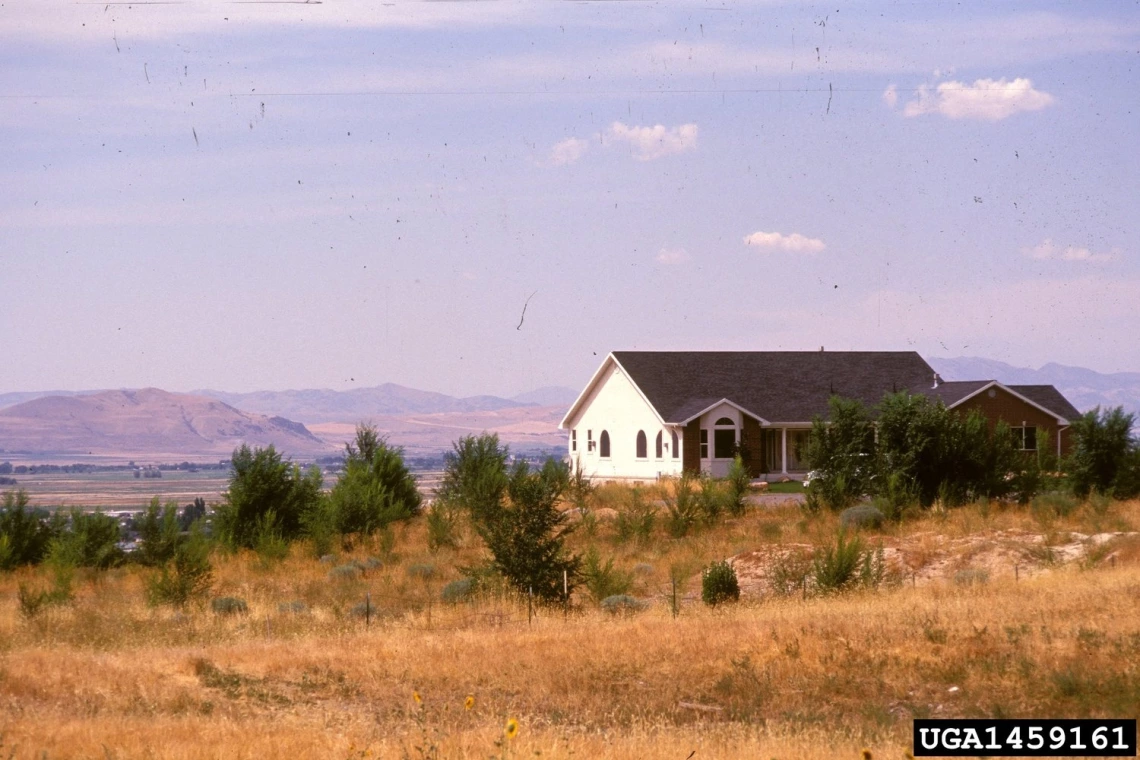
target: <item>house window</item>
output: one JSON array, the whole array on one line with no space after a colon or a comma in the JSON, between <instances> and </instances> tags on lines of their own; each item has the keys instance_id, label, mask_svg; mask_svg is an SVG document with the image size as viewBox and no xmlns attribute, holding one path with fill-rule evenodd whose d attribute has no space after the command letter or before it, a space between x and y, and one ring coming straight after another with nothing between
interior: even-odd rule
<instances>
[{"instance_id":1,"label":"house window","mask_svg":"<svg viewBox=\"0 0 1140 760\"><path fill-rule=\"evenodd\" d=\"M638 431L636 439L636 454L637 458L647 458L647 438L644 431Z\"/></svg>"},{"instance_id":2,"label":"house window","mask_svg":"<svg viewBox=\"0 0 1140 760\"><path fill-rule=\"evenodd\" d=\"M764 441L763 446L765 471L770 473L775 472L780 472L783 466L782 459L782 435L780 429L766 429L763 431Z\"/></svg>"},{"instance_id":3,"label":"house window","mask_svg":"<svg viewBox=\"0 0 1140 760\"><path fill-rule=\"evenodd\" d=\"M806 456L807 446L811 430L787 430L787 466L789 471L802 471L807 470Z\"/></svg>"},{"instance_id":4,"label":"house window","mask_svg":"<svg viewBox=\"0 0 1140 760\"><path fill-rule=\"evenodd\" d=\"M587 452L589 453L594 451L595 447L595 442L592 437L592 429L587 429Z\"/></svg>"},{"instance_id":5,"label":"house window","mask_svg":"<svg viewBox=\"0 0 1140 760\"><path fill-rule=\"evenodd\" d=\"M663 459L663 431L659 431L656 437L655 446L655 459Z\"/></svg>"},{"instance_id":6,"label":"house window","mask_svg":"<svg viewBox=\"0 0 1140 760\"><path fill-rule=\"evenodd\" d=\"M679 441L677 433L674 430L671 435L672 435L672 452L674 460L680 458L680 452Z\"/></svg>"},{"instance_id":7,"label":"house window","mask_svg":"<svg viewBox=\"0 0 1140 760\"><path fill-rule=\"evenodd\" d=\"M708 441L708 429L700 429L700 459L707 459L709 454Z\"/></svg>"},{"instance_id":8,"label":"house window","mask_svg":"<svg viewBox=\"0 0 1140 760\"><path fill-rule=\"evenodd\" d=\"M714 459L731 459L734 454L736 443L736 435L735 424L730 418L722 417L715 422L714 439Z\"/></svg>"},{"instance_id":9,"label":"house window","mask_svg":"<svg viewBox=\"0 0 1140 760\"><path fill-rule=\"evenodd\" d=\"M599 444L601 458L610 458L610 438L607 431L603 430L600 435Z\"/></svg>"},{"instance_id":10,"label":"house window","mask_svg":"<svg viewBox=\"0 0 1140 760\"><path fill-rule=\"evenodd\" d=\"M571 451L576 453L577 449L576 430L571 430Z\"/></svg>"},{"instance_id":11,"label":"house window","mask_svg":"<svg viewBox=\"0 0 1140 760\"><path fill-rule=\"evenodd\" d=\"M1037 428L1034 426L1025 426L1023 427L1012 427L1011 431L1014 442L1014 448L1026 451L1037 451Z\"/></svg>"}]
</instances>

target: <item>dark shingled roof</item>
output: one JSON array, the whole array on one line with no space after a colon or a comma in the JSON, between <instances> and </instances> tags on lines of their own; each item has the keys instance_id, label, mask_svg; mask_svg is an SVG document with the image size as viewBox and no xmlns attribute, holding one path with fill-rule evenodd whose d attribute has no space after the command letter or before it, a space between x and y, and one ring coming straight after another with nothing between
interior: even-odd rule
<instances>
[{"instance_id":1,"label":"dark shingled roof","mask_svg":"<svg viewBox=\"0 0 1140 760\"><path fill-rule=\"evenodd\" d=\"M877 405L886 393L932 386L934 370L916 352L662 352L614 351L613 355L668 424L682 422L720 400L726 398L753 414L771 422L806 422L828 413L828 400L833 395L860 400L869 407Z\"/></svg>"},{"instance_id":2,"label":"dark shingled roof","mask_svg":"<svg viewBox=\"0 0 1140 760\"><path fill-rule=\"evenodd\" d=\"M1082 415L1053 385L1009 385L1008 388L1050 411L1064 418L1069 422L1074 422Z\"/></svg>"},{"instance_id":3,"label":"dark shingled roof","mask_svg":"<svg viewBox=\"0 0 1140 760\"><path fill-rule=\"evenodd\" d=\"M989 384L992 380L981 380L979 381L947 381L940 383L937 388L932 387L932 383L926 383L925 385L909 389L913 395L923 395L937 401L942 401L945 406L949 407Z\"/></svg>"}]
</instances>

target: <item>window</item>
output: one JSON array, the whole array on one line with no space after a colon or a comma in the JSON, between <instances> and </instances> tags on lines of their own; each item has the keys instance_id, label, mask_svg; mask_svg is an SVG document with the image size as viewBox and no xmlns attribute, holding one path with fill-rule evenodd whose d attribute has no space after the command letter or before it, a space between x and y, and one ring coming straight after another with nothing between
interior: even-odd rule
<instances>
[{"instance_id":1,"label":"window","mask_svg":"<svg viewBox=\"0 0 1140 760\"><path fill-rule=\"evenodd\" d=\"M716 420L714 434L714 458L721 459L731 459L734 455L736 443L736 436L735 423L729 417L722 417Z\"/></svg>"},{"instance_id":2,"label":"window","mask_svg":"<svg viewBox=\"0 0 1140 760\"><path fill-rule=\"evenodd\" d=\"M636 454L637 458L647 458L647 438L644 431L638 431L636 442Z\"/></svg>"},{"instance_id":3,"label":"window","mask_svg":"<svg viewBox=\"0 0 1140 760\"><path fill-rule=\"evenodd\" d=\"M735 429L716 429L714 432L714 457L718 459L729 459L733 458L736 441Z\"/></svg>"},{"instance_id":4,"label":"window","mask_svg":"<svg viewBox=\"0 0 1140 760\"><path fill-rule=\"evenodd\" d=\"M1037 428L1034 426L1012 427L1011 430L1015 449L1027 451L1037 451Z\"/></svg>"},{"instance_id":5,"label":"window","mask_svg":"<svg viewBox=\"0 0 1140 760\"><path fill-rule=\"evenodd\" d=\"M571 430L571 451L576 453L577 449L577 445L576 430Z\"/></svg>"},{"instance_id":6,"label":"window","mask_svg":"<svg viewBox=\"0 0 1140 760\"><path fill-rule=\"evenodd\" d=\"M587 429L587 452L593 452L595 448L595 442L592 437L592 429Z\"/></svg>"},{"instance_id":7,"label":"window","mask_svg":"<svg viewBox=\"0 0 1140 760\"><path fill-rule=\"evenodd\" d=\"M659 459L663 459L663 431L659 431L656 437L655 448L655 458Z\"/></svg>"},{"instance_id":8,"label":"window","mask_svg":"<svg viewBox=\"0 0 1140 760\"><path fill-rule=\"evenodd\" d=\"M787 466L789 471L802 471L807 469L807 464L805 460L807 445L811 430L787 430L787 444L788 448L787 457Z\"/></svg>"},{"instance_id":9,"label":"window","mask_svg":"<svg viewBox=\"0 0 1140 760\"><path fill-rule=\"evenodd\" d=\"M680 458L680 452L679 441L677 433L674 430L672 433L672 452L674 460Z\"/></svg>"},{"instance_id":10,"label":"window","mask_svg":"<svg viewBox=\"0 0 1140 760\"><path fill-rule=\"evenodd\" d=\"M700 459L707 459L709 454L708 443L708 429L700 429Z\"/></svg>"},{"instance_id":11,"label":"window","mask_svg":"<svg viewBox=\"0 0 1140 760\"><path fill-rule=\"evenodd\" d=\"M601 458L610 458L610 439L607 431L603 430L600 435L599 444Z\"/></svg>"},{"instance_id":12,"label":"window","mask_svg":"<svg viewBox=\"0 0 1140 760\"><path fill-rule=\"evenodd\" d=\"M779 472L783 469L782 452L782 435L780 429L764 429L763 434L764 465L766 473Z\"/></svg>"}]
</instances>

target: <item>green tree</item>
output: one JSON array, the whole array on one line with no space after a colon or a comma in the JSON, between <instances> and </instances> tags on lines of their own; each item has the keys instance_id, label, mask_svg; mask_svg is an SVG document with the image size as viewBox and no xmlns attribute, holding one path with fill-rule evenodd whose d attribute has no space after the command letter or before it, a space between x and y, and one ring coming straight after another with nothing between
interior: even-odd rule
<instances>
[{"instance_id":1,"label":"green tree","mask_svg":"<svg viewBox=\"0 0 1140 760\"><path fill-rule=\"evenodd\" d=\"M1130 453L1137 447L1130 432L1136 417L1132 414L1124 412L1123 407L1103 410L1098 406L1073 422L1074 448L1068 467L1071 484L1075 494L1085 498L1093 489L1106 494L1115 486L1118 475L1129 460Z\"/></svg>"},{"instance_id":2,"label":"green tree","mask_svg":"<svg viewBox=\"0 0 1140 760\"><path fill-rule=\"evenodd\" d=\"M357 427L355 442L346 445L345 467L330 494L330 504L335 517L337 530L342 534L358 533L369 535L397 520L406 520L419 513L422 502L415 480L404 463L402 449L389 446L373 426L362 424Z\"/></svg>"},{"instance_id":3,"label":"green tree","mask_svg":"<svg viewBox=\"0 0 1140 760\"><path fill-rule=\"evenodd\" d=\"M243 443L232 455L232 472L223 502L215 512L214 526L217 537L231 547L253 548L265 529L263 521L267 514L272 513L276 531L286 542L301 537L306 514L321 507L323 497L321 492L322 480L320 469L314 466L304 471L296 464L283 460L272 445L265 448L251 448Z\"/></svg>"},{"instance_id":4,"label":"green tree","mask_svg":"<svg viewBox=\"0 0 1140 760\"><path fill-rule=\"evenodd\" d=\"M120 528L117 520L100 512L83 512L74 508L71 512L68 528L53 541L50 553L52 559L64 565L100 569L107 569L118 565L124 560L124 555L118 544L120 537Z\"/></svg>"},{"instance_id":5,"label":"green tree","mask_svg":"<svg viewBox=\"0 0 1140 760\"><path fill-rule=\"evenodd\" d=\"M453 451L447 455L444 475L437 492L437 498L450 503L460 504L466 508L475 522L493 522L501 509L508 485L507 465L508 447L500 445L497 435L484 433L478 436L466 436L453 444Z\"/></svg>"},{"instance_id":6,"label":"green tree","mask_svg":"<svg viewBox=\"0 0 1140 760\"><path fill-rule=\"evenodd\" d=\"M508 477L507 498L497 509L487 510L475 521L476 529L492 554L492 565L520 594L533 593L541 602L565 601L579 581L581 558L568 553L565 547L565 537L572 530L557 505L566 488L568 473L565 465L549 458L541 469L533 470L525 461L517 463Z\"/></svg>"},{"instance_id":7,"label":"green tree","mask_svg":"<svg viewBox=\"0 0 1140 760\"><path fill-rule=\"evenodd\" d=\"M212 584L213 568L210 559L211 544L203 532L200 520L191 526L189 536L175 547L172 556L162 564L160 570L146 580L148 601L153 605L168 604L178 607L183 607L194 599L205 595Z\"/></svg>"},{"instance_id":8,"label":"green tree","mask_svg":"<svg viewBox=\"0 0 1140 760\"><path fill-rule=\"evenodd\" d=\"M137 528L140 544L138 552L138 559L141 564L153 567L161 566L174 557L180 538L180 526L177 502L169 502L163 507L158 496L154 496L137 524Z\"/></svg>"},{"instance_id":9,"label":"green tree","mask_svg":"<svg viewBox=\"0 0 1140 760\"><path fill-rule=\"evenodd\" d=\"M875 446L874 427L868 412L861 402L833 396L829 400L828 420L818 417L814 420L805 455L808 465L816 473L809 487L812 495L833 510L845 509L859 497L872 491L875 472L874 460Z\"/></svg>"},{"instance_id":10,"label":"green tree","mask_svg":"<svg viewBox=\"0 0 1140 760\"><path fill-rule=\"evenodd\" d=\"M22 489L16 492L5 492L0 509L0 542L5 548L0 553L0 570L11 570L18 566L40 564L48 554L52 541L59 537L66 527L66 518L59 514L50 515L44 510L31 508L27 492Z\"/></svg>"}]
</instances>

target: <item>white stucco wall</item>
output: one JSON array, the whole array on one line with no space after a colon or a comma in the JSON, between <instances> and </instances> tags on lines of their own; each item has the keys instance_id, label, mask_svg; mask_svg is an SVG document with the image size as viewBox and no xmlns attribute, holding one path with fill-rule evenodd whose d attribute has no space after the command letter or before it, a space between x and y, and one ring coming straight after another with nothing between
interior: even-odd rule
<instances>
[{"instance_id":1,"label":"white stucco wall","mask_svg":"<svg viewBox=\"0 0 1140 760\"><path fill-rule=\"evenodd\" d=\"M652 480L663 475L680 475L683 451L674 457L671 434L673 429L662 424L653 410L617 365L611 362L599 377L592 391L583 401L575 416L567 421L567 429L576 431L577 451L569 450L570 462L578 460L584 472L594 479L627 479ZM636 458L636 438L639 430L646 432L647 458ZM600 456L600 437L603 430L609 432L611 455L607 460ZM655 458L655 439L659 431L664 431L663 458ZM587 443L589 430L593 432L594 448L589 452ZM677 428L678 447L683 448L683 432ZM575 438L572 431L570 447Z\"/></svg>"}]
</instances>

